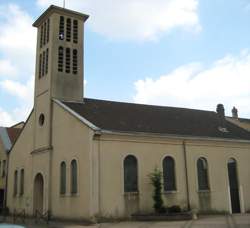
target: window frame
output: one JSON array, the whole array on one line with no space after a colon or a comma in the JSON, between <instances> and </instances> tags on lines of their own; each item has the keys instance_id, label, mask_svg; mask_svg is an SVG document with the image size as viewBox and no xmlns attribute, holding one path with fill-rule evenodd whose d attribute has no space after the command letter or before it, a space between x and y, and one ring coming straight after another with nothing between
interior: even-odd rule
<instances>
[{"instance_id":1,"label":"window frame","mask_svg":"<svg viewBox=\"0 0 250 228\"><path fill-rule=\"evenodd\" d=\"M204 157L202 156L198 158L196 162L196 170L197 186L198 192L205 192L210 191L210 187L209 172L209 167L207 159ZM205 163L206 168L203 168L202 172L204 172L205 169L206 171L205 176L206 180L204 181L207 183L203 184L204 180L201 180L202 176L200 175L204 175L204 173L200 173L199 170L199 161L202 161L204 167L204 161ZM204 184L204 186L201 185Z\"/></svg>"},{"instance_id":2,"label":"window frame","mask_svg":"<svg viewBox=\"0 0 250 228\"><path fill-rule=\"evenodd\" d=\"M60 188L60 195L65 195L67 191L67 168L65 160L64 162L63 160L60 164L60 186L59 184ZM63 167L64 164L64 170L62 169ZM64 177L63 175L64 173Z\"/></svg>"},{"instance_id":3,"label":"window frame","mask_svg":"<svg viewBox=\"0 0 250 228\"><path fill-rule=\"evenodd\" d=\"M78 193L78 163L76 159L72 159L70 165L70 175L71 173L70 177L71 175L70 187L70 191L71 195L77 195ZM73 162L75 162L75 176L73 172L73 170L74 172L73 167ZM75 179L75 183L74 181Z\"/></svg>"},{"instance_id":4,"label":"window frame","mask_svg":"<svg viewBox=\"0 0 250 228\"><path fill-rule=\"evenodd\" d=\"M177 191L176 176L176 163L174 157L170 156L171 155L167 155L163 158L162 163L162 168L163 184L163 188L164 192L168 193L172 192L176 192ZM168 176L167 171L169 171L168 168L167 164L164 163L168 161L167 160L171 161L173 165L174 166L169 168L173 169L171 171L173 176L172 177L171 176L172 180L171 184L168 184L169 181L166 181ZM166 176L164 175L167 174Z\"/></svg>"}]
</instances>

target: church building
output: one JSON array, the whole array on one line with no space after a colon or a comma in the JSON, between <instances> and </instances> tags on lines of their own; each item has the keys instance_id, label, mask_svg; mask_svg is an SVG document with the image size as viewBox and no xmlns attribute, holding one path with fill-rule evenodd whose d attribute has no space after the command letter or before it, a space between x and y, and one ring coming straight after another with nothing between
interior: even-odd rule
<instances>
[{"instance_id":1,"label":"church building","mask_svg":"<svg viewBox=\"0 0 250 228\"><path fill-rule=\"evenodd\" d=\"M33 215L38 211L42 213L50 212L52 218L72 219L127 218L134 213L153 212L152 187L149 176L157 166L163 173L163 190L162 195L166 207L178 205L183 209L196 210L200 212L217 212L244 213L250 210L250 131L237 124L237 120L226 117L223 105L219 104L214 112L182 108L136 104L92 99L83 97L83 56L84 24L88 18L88 15L51 5L33 24L37 29L36 65L35 80L34 106L18 138L10 151L8 168L7 205L11 213L15 210L25 210L26 214Z\"/></svg>"}]
</instances>

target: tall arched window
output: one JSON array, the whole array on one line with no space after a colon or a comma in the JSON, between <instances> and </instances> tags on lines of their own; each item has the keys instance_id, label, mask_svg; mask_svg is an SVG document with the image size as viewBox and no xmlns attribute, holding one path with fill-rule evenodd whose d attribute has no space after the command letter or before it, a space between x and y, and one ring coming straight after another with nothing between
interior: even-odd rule
<instances>
[{"instance_id":1,"label":"tall arched window","mask_svg":"<svg viewBox=\"0 0 250 228\"><path fill-rule=\"evenodd\" d=\"M206 159L202 157L197 160L197 168L198 182L198 186L199 190L209 190L208 173L208 164Z\"/></svg>"},{"instance_id":2,"label":"tall arched window","mask_svg":"<svg viewBox=\"0 0 250 228\"><path fill-rule=\"evenodd\" d=\"M168 156L164 158L163 163L163 171L164 187L164 191L172 191L176 190L175 172L175 162L173 158L169 156Z\"/></svg>"},{"instance_id":3,"label":"tall arched window","mask_svg":"<svg viewBox=\"0 0 250 228\"><path fill-rule=\"evenodd\" d=\"M60 16L59 29L59 38L60 40L64 40L64 17L62 16Z\"/></svg>"},{"instance_id":4,"label":"tall arched window","mask_svg":"<svg viewBox=\"0 0 250 228\"><path fill-rule=\"evenodd\" d=\"M20 178L20 195L23 195L24 193L24 169L21 169Z\"/></svg>"},{"instance_id":5,"label":"tall arched window","mask_svg":"<svg viewBox=\"0 0 250 228\"><path fill-rule=\"evenodd\" d=\"M13 195L16 196L17 195L18 187L18 172L19 171L15 170L14 175L14 184Z\"/></svg>"},{"instance_id":6,"label":"tall arched window","mask_svg":"<svg viewBox=\"0 0 250 228\"><path fill-rule=\"evenodd\" d=\"M41 25L40 36L40 49L43 45L43 25Z\"/></svg>"},{"instance_id":7,"label":"tall arched window","mask_svg":"<svg viewBox=\"0 0 250 228\"><path fill-rule=\"evenodd\" d=\"M77 188L78 184L77 181L78 183L77 176L77 162L76 160L72 160L71 165L71 192L72 194L76 194L77 192Z\"/></svg>"},{"instance_id":8,"label":"tall arched window","mask_svg":"<svg viewBox=\"0 0 250 228\"><path fill-rule=\"evenodd\" d=\"M70 48L66 48L66 68L65 72L68 73L70 73L70 67L71 57L71 53Z\"/></svg>"},{"instance_id":9,"label":"tall arched window","mask_svg":"<svg viewBox=\"0 0 250 228\"><path fill-rule=\"evenodd\" d=\"M42 66L42 54L40 54L39 57L39 80L41 78L42 74L42 68L41 70Z\"/></svg>"},{"instance_id":10,"label":"tall arched window","mask_svg":"<svg viewBox=\"0 0 250 228\"><path fill-rule=\"evenodd\" d=\"M47 44L49 42L50 30L50 19L48 19L47 22Z\"/></svg>"},{"instance_id":11,"label":"tall arched window","mask_svg":"<svg viewBox=\"0 0 250 228\"><path fill-rule=\"evenodd\" d=\"M60 194L65 194L66 192L66 163L64 162L62 162L60 166Z\"/></svg>"},{"instance_id":12,"label":"tall arched window","mask_svg":"<svg viewBox=\"0 0 250 228\"><path fill-rule=\"evenodd\" d=\"M78 22L79 21L75 20L73 22L73 41L74 43L78 43Z\"/></svg>"},{"instance_id":13,"label":"tall arched window","mask_svg":"<svg viewBox=\"0 0 250 228\"><path fill-rule=\"evenodd\" d=\"M47 47L46 52L46 61L45 74L49 73L48 72L48 68L49 54L49 50Z\"/></svg>"},{"instance_id":14,"label":"tall arched window","mask_svg":"<svg viewBox=\"0 0 250 228\"><path fill-rule=\"evenodd\" d=\"M47 44L46 43L47 27L47 23L45 21L44 25L44 29L43 40L43 45Z\"/></svg>"},{"instance_id":15,"label":"tall arched window","mask_svg":"<svg viewBox=\"0 0 250 228\"><path fill-rule=\"evenodd\" d=\"M71 40L71 20L72 19L68 18L66 24L66 40L70 42Z\"/></svg>"},{"instance_id":16,"label":"tall arched window","mask_svg":"<svg viewBox=\"0 0 250 228\"><path fill-rule=\"evenodd\" d=\"M59 72L63 72L63 67L64 55L64 51L63 47L59 47L58 52L58 70Z\"/></svg>"},{"instance_id":17,"label":"tall arched window","mask_svg":"<svg viewBox=\"0 0 250 228\"><path fill-rule=\"evenodd\" d=\"M138 168L137 161L136 157L132 155L128 155L124 160L124 192L137 192L138 190Z\"/></svg>"},{"instance_id":18,"label":"tall arched window","mask_svg":"<svg viewBox=\"0 0 250 228\"><path fill-rule=\"evenodd\" d=\"M73 74L77 74L78 72L78 54L76 49L74 49L73 52Z\"/></svg>"},{"instance_id":19,"label":"tall arched window","mask_svg":"<svg viewBox=\"0 0 250 228\"><path fill-rule=\"evenodd\" d=\"M45 74L45 51L43 51L42 56L42 76L46 75Z\"/></svg>"}]
</instances>

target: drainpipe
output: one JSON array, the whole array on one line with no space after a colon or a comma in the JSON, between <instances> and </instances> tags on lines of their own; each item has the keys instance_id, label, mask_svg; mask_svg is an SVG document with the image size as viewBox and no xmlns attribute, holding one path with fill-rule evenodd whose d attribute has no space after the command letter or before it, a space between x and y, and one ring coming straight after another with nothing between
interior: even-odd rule
<instances>
[{"instance_id":1,"label":"drainpipe","mask_svg":"<svg viewBox=\"0 0 250 228\"><path fill-rule=\"evenodd\" d=\"M184 139L183 143L183 147L184 161L185 174L186 180L186 184L187 200L187 207L189 211L190 209L190 201L189 186L188 171L187 166L187 162L186 147L186 143Z\"/></svg>"}]
</instances>

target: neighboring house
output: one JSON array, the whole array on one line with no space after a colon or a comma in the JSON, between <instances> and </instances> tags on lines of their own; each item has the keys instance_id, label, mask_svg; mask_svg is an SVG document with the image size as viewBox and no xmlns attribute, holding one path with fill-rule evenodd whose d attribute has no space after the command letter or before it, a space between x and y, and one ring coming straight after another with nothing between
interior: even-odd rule
<instances>
[{"instance_id":1,"label":"neighboring house","mask_svg":"<svg viewBox=\"0 0 250 228\"><path fill-rule=\"evenodd\" d=\"M217 112L180 108L144 105L83 98L83 26L88 17L83 14L54 6L50 6L37 20L33 25L38 28L36 62L34 107L19 137L10 152L9 163L7 205L12 213L16 209L25 209L26 215L32 215L39 211L43 213L49 211L54 218L73 219L92 219L102 217L120 218L129 216L135 212L152 212L153 208L152 193L153 189L148 176L157 167L163 171L164 181L163 198L166 206L179 205L183 208L201 211L227 211L231 213L243 213L250 210L250 165L250 133L225 118L223 105L217 105Z\"/></svg>"},{"instance_id":2,"label":"neighboring house","mask_svg":"<svg viewBox=\"0 0 250 228\"><path fill-rule=\"evenodd\" d=\"M8 160L8 154L11 148L21 131L22 127L25 124L22 122L8 128L6 127L0 127L0 208L3 208L5 203L6 187L7 168Z\"/></svg>"}]
</instances>

